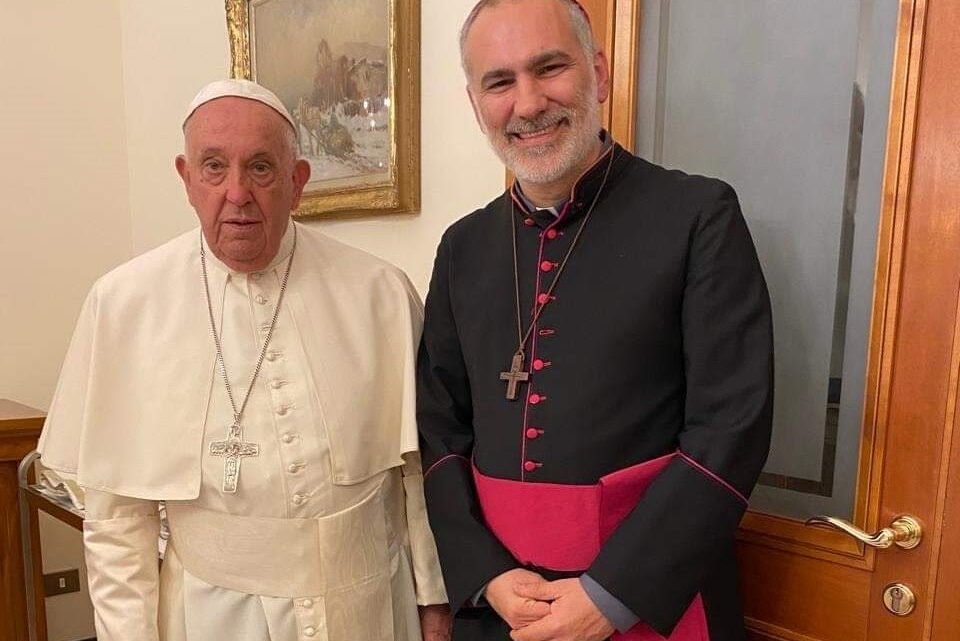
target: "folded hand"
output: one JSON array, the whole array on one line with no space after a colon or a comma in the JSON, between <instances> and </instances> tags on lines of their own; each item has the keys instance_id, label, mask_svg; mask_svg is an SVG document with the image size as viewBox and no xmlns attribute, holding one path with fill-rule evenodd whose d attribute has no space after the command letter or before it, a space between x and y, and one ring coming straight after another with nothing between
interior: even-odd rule
<instances>
[{"instance_id":1,"label":"folded hand","mask_svg":"<svg viewBox=\"0 0 960 641\"><path fill-rule=\"evenodd\" d=\"M521 589L526 593L532 593L540 586L544 586L549 583L539 574L520 568L505 572L493 579L488 585L484 594L487 601L512 629L518 629L537 621L550 613L550 605L543 600L521 594Z\"/></svg>"},{"instance_id":2,"label":"folded hand","mask_svg":"<svg viewBox=\"0 0 960 641\"><path fill-rule=\"evenodd\" d=\"M515 641L601 641L610 637L615 631L614 627L599 610L583 589L578 578L550 582L528 583L518 587L517 596L539 602L550 601L550 613L539 620L521 628L514 628L510 636Z\"/></svg>"}]
</instances>

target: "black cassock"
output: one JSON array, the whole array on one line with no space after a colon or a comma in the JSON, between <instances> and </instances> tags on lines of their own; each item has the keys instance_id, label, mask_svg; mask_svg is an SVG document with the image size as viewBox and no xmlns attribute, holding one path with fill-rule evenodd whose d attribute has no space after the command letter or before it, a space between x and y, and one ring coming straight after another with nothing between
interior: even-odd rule
<instances>
[{"instance_id":1,"label":"black cassock","mask_svg":"<svg viewBox=\"0 0 960 641\"><path fill-rule=\"evenodd\" d=\"M628 639L698 639L708 629L710 641L743 639L733 537L768 452L773 394L772 326L768 294L754 247L733 189L723 182L654 166L614 144L578 181L559 220L548 211L529 211L513 190L450 226L439 245L427 301L418 366L418 414L428 510L455 619L454 641L507 639L508 628L488 606L472 606L473 596L494 577L514 567L528 566L554 579L586 573L642 620ZM525 365L530 377L512 401L499 374L509 369L517 344L511 224L516 226L522 321L526 330L539 297L545 306L527 344ZM542 301L582 220L599 193L596 207L549 300ZM642 480L633 488L613 482L639 469Z\"/></svg>"}]
</instances>

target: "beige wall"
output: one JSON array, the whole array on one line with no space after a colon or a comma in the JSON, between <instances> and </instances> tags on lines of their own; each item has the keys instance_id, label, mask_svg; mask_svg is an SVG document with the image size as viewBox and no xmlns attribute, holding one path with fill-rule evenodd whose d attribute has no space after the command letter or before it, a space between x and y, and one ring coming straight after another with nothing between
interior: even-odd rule
<instances>
[{"instance_id":1,"label":"beige wall","mask_svg":"<svg viewBox=\"0 0 960 641\"><path fill-rule=\"evenodd\" d=\"M405 270L423 295L425 295L437 243L442 233L452 222L488 202L504 189L504 170L476 125L465 91L465 83L460 67L457 37L458 27L476 0L423 0L422 72L422 214L397 221L383 218L360 221L332 221L321 224L327 232L347 242L364 248L396 264Z\"/></svg>"},{"instance_id":2,"label":"beige wall","mask_svg":"<svg viewBox=\"0 0 960 641\"><path fill-rule=\"evenodd\" d=\"M0 395L40 408L46 408L80 305L91 283L100 274L130 255L131 243L127 182L127 160L120 58L120 16L118 2L77 3L69 0L47 0L38 3L0 2L0 75L4 83L0 105L0 209L3 221L0 236L0 268L7 277L0 294Z\"/></svg>"},{"instance_id":3,"label":"beige wall","mask_svg":"<svg viewBox=\"0 0 960 641\"><path fill-rule=\"evenodd\" d=\"M199 3L194 0L167 0L161 13L148 3L123 3L123 87L127 106L125 123L130 159L130 196L133 248L138 253L155 246L194 225L194 218L173 168L173 156L181 150L182 140L179 128L185 106L202 83L225 76L229 63L229 48L222 7L220 2ZM503 185L503 170L477 128L465 93L457 46L457 30L474 0L422 0L422 212L415 216L312 222L337 237L389 260L406 270L423 295L426 291L434 252L441 233L453 221L494 197Z\"/></svg>"},{"instance_id":4,"label":"beige wall","mask_svg":"<svg viewBox=\"0 0 960 641\"><path fill-rule=\"evenodd\" d=\"M0 104L0 270L6 277L0 296L0 396L46 409L81 302L94 278L131 255L131 223L128 206L126 144L120 56L120 13L118 1L79 3L72 0L46 0L42 2L0 2L0 76L4 83ZM50 641L66 641L93 637L93 620L84 580L82 592L47 599ZM45 572L82 567L80 533L49 518L41 521Z\"/></svg>"},{"instance_id":5,"label":"beige wall","mask_svg":"<svg viewBox=\"0 0 960 641\"><path fill-rule=\"evenodd\" d=\"M67 0L35 2L0 2L0 75L7 85L0 97L0 209L0 269L9 277L0 295L0 394L45 410L83 297L95 278L112 267L194 226L194 219L172 165L182 145L179 127L184 107L202 83L227 75L229 55L222 1L168 0L162 4L113 0L82 4ZM463 88L455 32L474 0L422 0L422 212L415 216L312 222L332 235L387 259L404 268L424 295L437 241L449 223L492 198L503 186L503 172L476 127ZM47 600L51 641L65 641L92 636L91 614L81 593ZM81 564L79 534L44 520L45 572Z\"/></svg>"}]
</instances>

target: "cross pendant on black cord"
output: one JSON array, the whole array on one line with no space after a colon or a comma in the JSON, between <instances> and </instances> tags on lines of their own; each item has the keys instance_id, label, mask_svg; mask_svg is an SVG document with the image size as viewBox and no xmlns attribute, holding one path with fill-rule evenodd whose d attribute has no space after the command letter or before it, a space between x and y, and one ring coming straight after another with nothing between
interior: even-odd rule
<instances>
[{"instance_id":1,"label":"cross pendant on black cord","mask_svg":"<svg viewBox=\"0 0 960 641\"><path fill-rule=\"evenodd\" d=\"M516 400L517 396L517 390L519 383L529 381L529 372L523 371L524 365L524 356L523 351L518 351L513 357L509 372L500 372L500 380L508 382L507 386L506 397L507 400Z\"/></svg>"}]
</instances>

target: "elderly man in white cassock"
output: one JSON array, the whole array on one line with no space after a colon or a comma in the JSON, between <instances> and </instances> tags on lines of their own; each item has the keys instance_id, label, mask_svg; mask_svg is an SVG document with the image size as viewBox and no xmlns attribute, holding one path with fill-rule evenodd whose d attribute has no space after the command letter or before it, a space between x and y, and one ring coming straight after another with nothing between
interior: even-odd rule
<instances>
[{"instance_id":1,"label":"elderly man in white cassock","mask_svg":"<svg viewBox=\"0 0 960 641\"><path fill-rule=\"evenodd\" d=\"M421 303L402 271L290 220L310 175L310 164L297 157L296 126L276 95L250 81L230 80L210 83L193 100L184 123L185 151L175 162L201 226L111 271L96 282L85 303L65 361L40 444L44 464L76 479L86 492L85 549L99 641L283 641L320 639L343 641L441 640L448 638L449 618L435 545L425 514L415 419L414 364L421 323ZM160 502L164 501L171 534L161 568L157 559Z\"/></svg>"}]
</instances>

